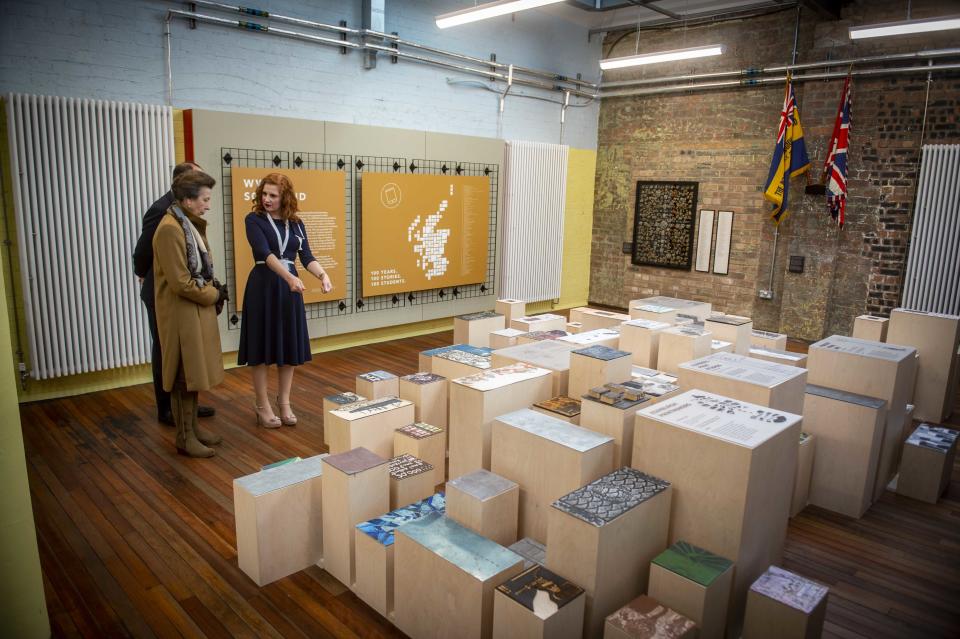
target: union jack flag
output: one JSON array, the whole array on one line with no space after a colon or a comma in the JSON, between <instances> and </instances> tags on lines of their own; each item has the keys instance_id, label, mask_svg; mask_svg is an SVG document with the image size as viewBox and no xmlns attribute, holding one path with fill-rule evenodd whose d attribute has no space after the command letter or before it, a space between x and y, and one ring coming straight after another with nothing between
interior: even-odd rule
<instances>
[{"instance_id":1,"label":"union jack flag","mask_svg":"<svg viewBox=\"0 0 960 639\"><path fill-rule=\"evenodd\" d=\"M824 180L826 184L828 205L832 217L841 229L844 225L845 217L845 208L847 193L847 161L851 120L851 96L850 87L851 79L849 74L845 81L837 116L824 168Z\"/></svg>"}]
</instances>

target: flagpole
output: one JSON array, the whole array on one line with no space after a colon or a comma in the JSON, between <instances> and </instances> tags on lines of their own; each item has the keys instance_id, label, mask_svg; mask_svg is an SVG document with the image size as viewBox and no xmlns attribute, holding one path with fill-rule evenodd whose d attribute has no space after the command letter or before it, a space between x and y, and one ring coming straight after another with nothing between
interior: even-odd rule
<instances>
[{"instance_id":1,"label":"flagpole","mask_svg":"<svg viewBox=\"0 0 960 639\"><path fill-rule=\"evenodd\" d=\"M772 242L772 250L771 265L768 288L765 291L761 290L758 295L763 299L773 299L774 295L774 284L776 268L777 250L779 231L779 223L774 226L774 234ZM794 37L794 41L791 61L791 65L795 65L798 53L798 41L801 13L801 5L798 3ZM783 177L786 180L790 180L789 173ZM789 72L787 82L790 83Z\"/></svg>"}]
</instances>

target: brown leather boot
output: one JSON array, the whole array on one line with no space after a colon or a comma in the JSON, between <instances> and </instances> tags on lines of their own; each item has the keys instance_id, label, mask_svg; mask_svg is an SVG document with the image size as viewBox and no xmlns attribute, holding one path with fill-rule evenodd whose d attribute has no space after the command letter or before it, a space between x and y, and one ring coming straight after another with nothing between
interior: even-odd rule
<instances>
[{"instance_id":1,"label":"brown leather boot","mask_svg":"<svg viewBox=\"0 0 960 639\"><path fill-rule=\"evenodd\" d=\"M222 436L207 430L199 425L198 418L198 412L194 410L192 422L193 431L197 439L204 445L209 446L219 445L222 441Z\"/></svg>"},{"instance_id":2,"label":"brown leather boot","mask_svg":"<svg viewBox=\"0 0 960 639\"><path fill-rule=\"evenodd\" d=\"M196 418L197 394L175 388L172 394L173 415L177 431L176 447L179 454L197 458L207 458L215 455L215 451L199 441L194 432L193 423Z\"/></svg>"}]
</instances>

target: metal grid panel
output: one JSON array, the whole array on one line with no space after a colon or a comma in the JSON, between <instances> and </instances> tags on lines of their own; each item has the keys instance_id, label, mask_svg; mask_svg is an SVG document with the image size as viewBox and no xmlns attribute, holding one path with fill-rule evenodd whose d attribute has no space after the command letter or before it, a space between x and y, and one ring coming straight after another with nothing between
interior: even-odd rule
<instances>
[{"instance_id":1,"label":"metal grid panel","mask_svg":"<svg viewBox=\"0 0 960 639\"><path fill-rule=\"evenodd\" d=\"M405 158L393 157L358 156L354 164L355 188L357 205L354 212L356 219L356 245L359 249L355 251L355 272L358 276L353 279L356 312L365 312L380 311L403 307L417 302L420 293L396 294L391 294L367 297L362 297L363 272L362 263L362 236L363 231L361 218L362 204L362 198L361 177L363 172L392 173L407 173L407 162Z\"/></svg>"},{"instance_id":2,"label":"metal grid panel","mask_svg":"<svg viewBox=\"0 0 960 639\"><path fill-rule=\"evenodd\" d=\"M230 291L237 291L236 279L234 275L235 267L233 220L234 214L245 215L245 211L235 212L232 200L232 167L257 168L290 168L290 153L286 151L221 147L221 184L223 200L224 244L224 264L227 271L227 282ZM227 301L228 330L240 330L240 315L234 299ZM238 296L234 292L233 299Z\"/></svg>"},{"instance_id":3,"label":"metal grid panel","mask_svg":"<svg viewBox=\"0 0 960 639\"><path fill-rule=\"evenodd\" d=\"M354 297L353 290L354 273L353 266L355 217L356 209L353 205L353 172L354 168L352 155L342 155L294 151L291 156L294 169L307 169L333 171L339 171L344 174L345 204L344 218L345 222L345 281L345 295L341 300L306 304L305 307L307 320L340 315L348 315L354 312Z\"/></svg>"}]
</instances>

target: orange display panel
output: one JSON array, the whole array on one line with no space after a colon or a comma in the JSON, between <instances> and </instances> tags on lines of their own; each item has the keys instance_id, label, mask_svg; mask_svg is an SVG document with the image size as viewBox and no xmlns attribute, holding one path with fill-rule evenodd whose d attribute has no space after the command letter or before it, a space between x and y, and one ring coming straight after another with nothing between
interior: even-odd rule
<instances>
[{"instance_id":1,"label":"orange display panel","mask_svg":"<svg viewBox=\"0 0 960 639\"><path fill-rule=\"evenodd\" d=\"M489 210L489 177L461 176L364 173L362 177L362 240L363 296L408 292L484 282L486 276L488 256Z\"/></svg>"},{"instance_id":2,"label":"orange display panel","mask_svg":"<svg viewBox=\"0 0 960 639\"><path fill-rule=\"evenodd\" d=\"M249 274L254 265L252 251L246 237L245 218L252 209L257 187L262 178L271 173L283 174L291 180L298 199L299 215L303 222L311 252L330 277L333 287L329 293L323 294L320 281L307 272L297 260L297 269L306 289L303 294L305 304L347 298L345 210L345 173L336 171L233 167L232 175L234 259L237 306L242 308L244 291Z\"/></svg>"}]
</instances>

